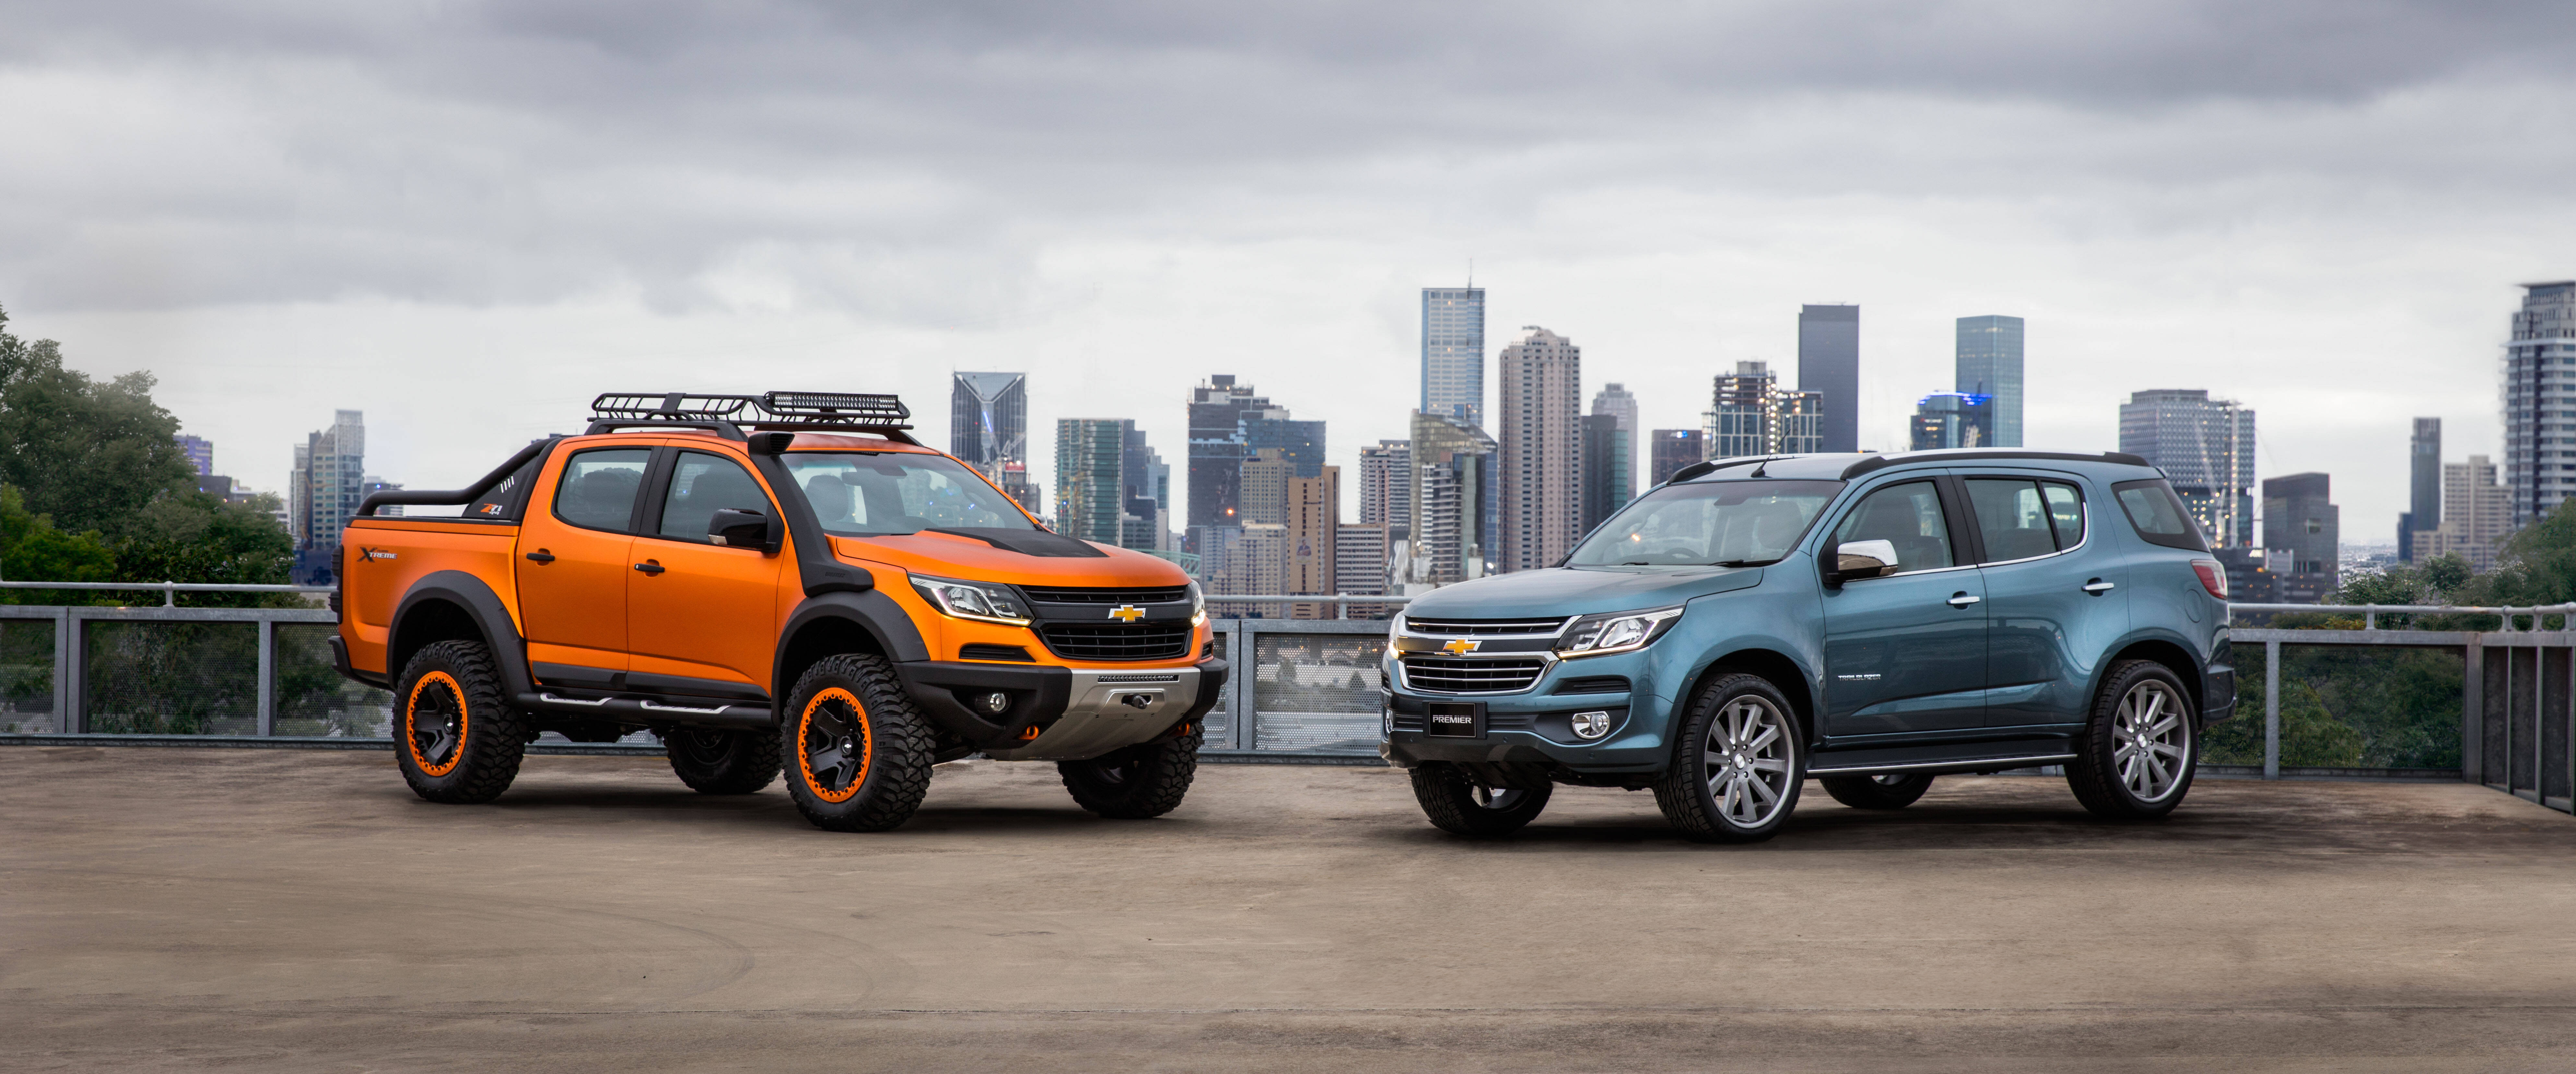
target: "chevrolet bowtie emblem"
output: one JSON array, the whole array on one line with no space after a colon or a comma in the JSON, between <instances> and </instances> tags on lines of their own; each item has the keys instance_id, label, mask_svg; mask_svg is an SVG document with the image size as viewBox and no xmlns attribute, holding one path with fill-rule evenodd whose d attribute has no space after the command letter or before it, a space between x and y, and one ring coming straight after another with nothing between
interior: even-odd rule
<instances>
[{"instance_id":1,"label":"chevrolet bowtie emblem","mask_svg":"<svg viewBox=\"0 0 2576 1074\"><path fill-rule=\"evenodd\" d=\"M1112 610L1108 613L1110 618L1131 623L1142 618L1145 614L1144 610L1132 605L1123 605Z\"/></svg>"},{"instance_id":2,"label":"chevrolet bowtie emblem","mask_svg":"<svg viewBox=\"0 0 2576 1074\"><path fill-rule=\"evenodd\" d=\"M1442 646L1445 651L1455 655L1463 655L1474 651L1480 646L1480 641L1476 639L1459 638L1449 641Z\"/></svg>"}]
</instances>

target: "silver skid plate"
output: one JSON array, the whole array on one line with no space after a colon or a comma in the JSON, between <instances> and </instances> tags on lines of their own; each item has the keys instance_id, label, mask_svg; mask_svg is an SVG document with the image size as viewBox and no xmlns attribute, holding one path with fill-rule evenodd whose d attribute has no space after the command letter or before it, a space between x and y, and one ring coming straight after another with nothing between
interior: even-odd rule
<instances>
[{"instance_id":1,"label":"silver skid plate","mask_svg":"<svg viewBox=\"0 0 2576 1074\"><path fill-rule=\"evenodd\" d=\"M1155 738L1187 712L1198 696L1201 671L1193 668L1153 670L1074 669L1067 712L1033 741L1012 749L984 751L988 757L1001 760L1083 760Z\"/></svg>"}]
</instances>

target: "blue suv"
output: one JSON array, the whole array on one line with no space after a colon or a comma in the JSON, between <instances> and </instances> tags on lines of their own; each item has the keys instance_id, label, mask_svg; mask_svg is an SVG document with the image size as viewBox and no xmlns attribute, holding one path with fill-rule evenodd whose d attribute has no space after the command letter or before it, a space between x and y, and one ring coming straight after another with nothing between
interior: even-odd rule
<instances>
[{"instance_id":1,"label":"blue suv","mask_svg":"<svg viewBox=\"0 0 2576 1074\"><path fill-rule=\"evenodd\" d=\"M1510 834L1540 814L1555 784L1653 789L1660 809L1686 836L1703 841L1764 840L1786 822L1808 777L1855 808L1900 809L1922 796L1936 775L2062 764L2079 801L2105 818L2165 817L2188 793L2202 727L2234 713L2224 573L2164 476L2135 455L1992 450L1735 458L1687 466L1585 537L1561 566L1446 586L1413 601L1393 623L1385 663L1384 757L1409 770L1419 802L1436 827L1475 838Z\"/></svg>"}]
</instances>

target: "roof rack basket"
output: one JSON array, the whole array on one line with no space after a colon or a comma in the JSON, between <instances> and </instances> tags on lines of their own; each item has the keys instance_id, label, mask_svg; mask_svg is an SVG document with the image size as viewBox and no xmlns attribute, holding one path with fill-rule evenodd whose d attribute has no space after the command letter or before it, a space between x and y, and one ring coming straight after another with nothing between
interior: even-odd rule
<instances>
[{"instance_id":1,"label":"roof rack basket","mask_svg":"<svg viewBox=\"0 0 2576 1074\"><path fill-rule=\"evenodd\" d=\"M667 426L707 429L731 439L745 439L744 426L757 430L864 432L902 443L919 445L908 433L909 408L892 394L771 391L758 396L679 393L603 393L594 399L590 435L634 427Z\"/></svg>"}]
</instances>

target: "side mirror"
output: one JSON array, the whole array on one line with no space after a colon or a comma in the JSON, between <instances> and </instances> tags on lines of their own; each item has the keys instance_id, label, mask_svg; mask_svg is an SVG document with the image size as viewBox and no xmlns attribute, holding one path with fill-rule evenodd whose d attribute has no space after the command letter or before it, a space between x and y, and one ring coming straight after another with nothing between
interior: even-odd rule
<instances>
[{"instance_id":1,"label":"side mirror","mask_svg":"<svg viewBox=\"0 0 2576 1074\"><path fill-rule=\"evenodd\" d=\"M1836 550L1834 573L1844 580L1874 578L1894 573L1898 565L1898 557L1892 541L1881 539L1841 543Z\"/></svg>"},{"instance_id":2,"label":"side mirror","mask_svg":"<svg viewBox=\"0 0 2576 1074\"><path fill-rule=\"evenodd\" d=\"M783 542L775 531L776 521L757 511L727 508L717 510L712 517L708 529L708 537L711 543L722 546L756 548L767 554L777 552Z\"/></svg>"}]
</instances>

